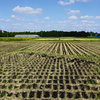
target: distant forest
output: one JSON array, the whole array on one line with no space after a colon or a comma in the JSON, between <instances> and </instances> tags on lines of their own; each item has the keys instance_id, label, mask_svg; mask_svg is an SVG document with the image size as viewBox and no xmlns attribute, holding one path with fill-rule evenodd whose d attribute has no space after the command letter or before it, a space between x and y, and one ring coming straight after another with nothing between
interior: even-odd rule
<instances>
[{"instance_id":1,"label":"distant forest","mask_svg":"<svg viewBox=\"0 0 100 100\"><path fill-rule=\"evenodd\" d=\"M47 31L33 32L26 32L28 31L24 32L4 32L0 31L0 37L14 37L16 35L25 35L23 34L30 35L36 34L39 35L41 37L83 37L92 36L96 36L94 35L100 36L100 34L97 34L97 31L96 33L92 32L78 31L69 31L71 32L65 31L57 31L53 30L51 31Z\"/></svg>"}]
</instances>

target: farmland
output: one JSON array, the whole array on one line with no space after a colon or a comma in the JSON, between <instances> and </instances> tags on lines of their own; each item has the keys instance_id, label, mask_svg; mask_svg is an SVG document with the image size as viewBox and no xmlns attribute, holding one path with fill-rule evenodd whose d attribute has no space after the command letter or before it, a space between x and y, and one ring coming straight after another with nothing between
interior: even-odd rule
<instances>
[{"instance_id":1,"label":"farmland","mask_svg":"<svg viewBox=\"0 0 100 100\"><path fill-rule=\"evenodd\" d=\"M7 42L3 41L0 42L0 98L6 100L13 100L14 98L17 100L41 100L39 99L46 100L72 100L76 99L83 100L87 99L90 100L90 99L99 100L100 98L100 42L96 40L96 41L65 41L66 38L61 38L56 41L52 41L54 40L54 38L50 38L53 40L47 41L48 39L44 41L40 38L37 39L25 41L11 41Z\"/></svg>"}]
</instances>

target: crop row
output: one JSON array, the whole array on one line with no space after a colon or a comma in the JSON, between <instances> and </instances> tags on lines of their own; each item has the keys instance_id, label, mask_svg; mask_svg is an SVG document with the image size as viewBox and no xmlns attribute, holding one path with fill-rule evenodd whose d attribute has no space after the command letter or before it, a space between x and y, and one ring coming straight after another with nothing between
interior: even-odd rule
<instances>
[{"instance_id":1,"label":"crop row","mask_svg":"<svg viewBox=\"0 0 100 100\"><path fill-rule=\"evenodd\" d=\"M65 42L61 43L57 42L53 43L55 42L43 42L35 41L30 44L30 42L28 43L29 42L25 43L14 43L10 42L12 43L5 42L1 42L0 45L0 53L5 52L3 51L7 52L11 51L18 50L18 49L22 51L26 49L27 48L33 50L42 51L50 53L55 53L55 54L57 53L63 55L87 55L85 56L89 55L96 56L100 56L100 51L99 53L100 49L100 45L99 47L100 42Z\"/></svg>"},{"instance_id":2,"label":"crop row","mask_svg":"<svg viewBox=\"0 0 100 100\"><path fill-rule=\"evenodd\" d=\"M45 54L40 54L31 52L21 52L19 53L12 53L4 54L0 56L0 98L4 99L5 98L16 98L25 99L23 98L32 99L30 98L39 99L39 98L46 99L57 99L59 98L64 100L65 99L66 100L66 98L73 99L71 98L82 99L92 98L94 99L99 98L100 100L100 67L99 63L98 65L94 62L92 62L84 60L80 60L76 58L72 59L71 59L64 57L49 56Z\"/></svg>"},{"instance_id":3,"label":"crop row","mask_svg":"<svg viewBox=\"0 0 100 100\"><path fill-rule=\"evenodd\" d=\"M85 56L89 55L96 56L100 56L100 51L99 53L100 49L99 42L92 42L92 44L91 46L91 42L79 42L81 43L77 42L70 42L56 43L50 43L46 42L48 43L41 43L37 45L38 44L34 44L34 45L28 48L36 50L40 51L39 50L47 52L51 53L49 52L58 53L62 55L87 55ZM96 44L96 48L95 46Z\"/></svg>"}]
</instances>

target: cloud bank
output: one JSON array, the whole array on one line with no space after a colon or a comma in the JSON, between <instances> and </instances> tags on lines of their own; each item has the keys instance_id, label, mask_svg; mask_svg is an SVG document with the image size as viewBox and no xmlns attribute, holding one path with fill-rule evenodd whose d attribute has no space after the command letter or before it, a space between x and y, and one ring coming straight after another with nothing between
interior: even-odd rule
<instances>
[{"instance_id":1,"label":"cloud bank","mask_svg":"<svg viewBox=\"0 0 100 100\"><path fill-rule=\"evenodd\" d=\"M77 1L78 2L87 2L91 0L69 0L69 2L66 2L61 0L57 2L59 3L58 4L65 6L66 5L73 4Z\"/></svg>"},{"instance_id":2,"label":"cloud bank","mask_svg":"<svg viewBox=\"0 0 100 100\"><path fill-rule=\"evenodd\" d=\"M23 14L30 14L31 15L42 14L42 9L40 8L34 9L30 7L26 6L27 7L20 7L18 6L12 9L12 11L16 13ZM14 16L13 15L13 17L14 17Z\"/></svg>"}]
</instances>

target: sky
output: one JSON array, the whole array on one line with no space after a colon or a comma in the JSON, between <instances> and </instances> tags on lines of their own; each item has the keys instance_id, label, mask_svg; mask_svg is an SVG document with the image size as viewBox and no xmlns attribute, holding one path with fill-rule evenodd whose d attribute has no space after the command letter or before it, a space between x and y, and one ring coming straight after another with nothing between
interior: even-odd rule
<instances>
[{"instance_id":1,"label":"sky","mask_svg":"<svg viewBox=\"0 0 100 100\"><path fill-rule=\"evenodd\" d=\"M91 31L95 32L100 33L100 0L0 0L0 29L3 30L11 32L17 32L30 31L34 32L35 31L49 31L53 30L62 31Z\"/></svg>"}]
</instances>

